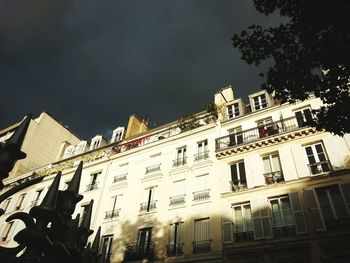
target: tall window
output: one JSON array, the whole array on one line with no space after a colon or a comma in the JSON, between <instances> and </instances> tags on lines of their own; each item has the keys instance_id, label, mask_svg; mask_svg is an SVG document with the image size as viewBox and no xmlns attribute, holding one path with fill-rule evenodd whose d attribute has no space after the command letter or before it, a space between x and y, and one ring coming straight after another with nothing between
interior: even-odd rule
<instances>
[{"instance_id":1,"label":"tall window","mask_svg":"<svg viewBox=\"0 0 350 263\"><path fill-rule=\"evenodd\" d=\"M210 231L209 218L205 218L203 219L199 219L194 221L195 225L195 240L193 243L193 252L202 252L209 251L211 250L211 246Z\"/></svg>"},{"instance_id":2,"label":"tall window","mask_svg":"<svg viewBox=\"0 0 350 263\"><path fill-rule=\"evenodd\" d=\"M103 172L101 171L93 173L90 176L90 183L91 184L87 185L87 191L91 191L97 189L98 187L98 180L97 180L99 175Z\"/></svg>"},{"instance_id":3,"label":"tall window","mask_svg":"<svg viewBox=\"0 0 350 263\"><path fill-rule=\"evenodd\" d=\"M246 187L247 186L246 181L246 177L244 161L242 161L244 160L240 161L231 165L230 164L231 174L231 182L234 191L239 190Z\"/></svg>"},{"instance_id":4,"label":"tall window","mask_svg":"<svg viewBox=\"0 0 350 263\"><path fill-rule=\"evenodd\" d=\"M326 225L327 229L331 230L339 228L339 229L349 227L349 223L350 223L348 211L343 197L341 193L338 185L329 186L320 188L315 190L316 192L323 217L325 225Z\"/></svg>"},{"instance_id":5,"label":"tall window","mask_svg":"<svg viewBox=\"0 0 350 263\"><path fill-rule=\"evenodd\" d=\"M105 219L111 219L119 217L119 213L120 209L119 210L119 205L121 201L122 196L121 195L117 195L112 197L110 202L111 206L111 210L107 211L106 210Z\"/></svg>"},{"instance_id":6,"label":"tall window","mask_svg":"<svg viewBox=\"0 0 350 263\"><path fill-rule=\"evenodd\" d=\"M11 202L11 198L8 198L4 203L4 204L2 208L4 211L5 213L8 208Z\"/></svg>"},{"instance_id":7,"label":"tall window","mask_svg":"<svg viewBox=\"0 0 350 263\"><path fill-rule=\"evenodd\" d=\"M238 242L254 240L254 236L251 211L250 203L244 203L242 204L238 204L233 206L234 219L235 239Z\"/></svg>"},{"instance_id":8,"label":"tall window","mask_svg":"<svg viewBox=\"0 0 350 263\"><path fill-rule=\"evenodd\" d=\"M229 146L234 146L243 143L242 127L240 126L233 129L229 130L229 140L230 138Z\"/></svg>"},{"instance_id":9,"label":"tall window","mask_svg":"<svg viewBox=\"0 0 350 263\"><path fill-rule=\"evenodd\" d=\"M124 127L120 127L116 128L113 132L111 142L118 142L122 140L123 138L124 131Z\"/></svg>"},{"instance_id":10,"label":"tall window","mask_svg":"<svg viewBox=\"0 0 350 263\"><path fill-rule=\"evenodd\" d=\"M152 210L156 209L156 201L157 203L156 196L157 189L156 187L152 187L147 189L144 191L144 200L148 200L145 202L141 203L140 212L148 212Z\"/></svg>"},{"instance_id":11,"label":"tall window","mask_svg":"<svg viewBox=\"0 0 350 263\"><path fill-rule=\"evenodd\" d=\"M36 206L39 205L40 198L41 194L43 191L43 189L39 189L41 190L37 190L36 193L34 201L32 202L32 206Z\"/></svg>"},{"instance_id":12,"label":"tall window","mask_svg":"<svg viewBox=\"0 0 350 263\"><path fill-rule=\"evenodd\" d=\"M228 118L230 119L236 117L240 115L239 106L238 102L233 104L227 106L227 108Z\"/></svg>"},{"instance_id":13,"label":"tall window","mask_svg":"<svg viewBox=\"0 0 350 263\"><path fill-rule=\"evenodd\" d=\"M278 153L275 153L262 157L263 161L264 171L264 175L266 184L271 184L280 182L284 180L280 162L279 155Z\"/></svg>"},{"instance_id":14,"label":"tall window","mask_svg":"<svg viewBox=\"0 0 350 263\"><path fill-rule=\"evenodd\" d=\"M263 94L252 98L253 102L253 105L254 111L262 109L267 107L267 103L266 96L267 95Z\"/></svg>"},{"instance_id":15,"label":"tall window","mask_svg":"<svg viewBox=\"0 0 350 263\"><path fill-rule=\"evenodd\" d=\"M26 195L27 194L21 194L17 202L16 206L16 210L17 210L21 209L24 199Z\"/></svg>"},{"instance_id":16,"label":"tall window","mask_svg":"<svg viewBox=\"0 0 350 263\"><path fill-rule=\"evenodd\" d=\"M207 159L209 157L208 150L208 141L206 140L202 141L197 143L197 154L195 156L195 161L198 161Z\"/></svg>"},{"instance_id":17,"label":"tall window","mask_svg":"<svg viewBox=\"0 0 350 263\"><path fill-rule=\"evenodd\" d=\"M179 205L185 203L185 180L180 180L182 181L177 181L173 183L173 187L172 194L170 198L170 205Z\"/></svg>"},{"instance_id":18,"label":"tall window","mask_svg":"<svg viewBox=\"0 0 350 263\"><path fill-rule=\"evenodd\" d=\"M183 253L183 249L182 232L182 228L183 222L177 222L175 223L170 225L170 237L169 244L167 250L167 255L170 256L182 255Z\"/></svg>"},{"instance_id":19,"label":"tall window","mask_svg":"<svg viewBox=\"0 0 350 263\"><path fill-rule=\"evenodd\" d=\"M310 108L306 108L295 112L295 114L297 121L299 127L303 127L308 125L311 124L313 119L311 110Z\"/></svg>"},{"instance_id":20,"label":"tall window","mask_svg":"<svg viewBox=\"0 0 350 263\"><path fill-rule=\"evenodd\" d=\"M185 165L187 162L187 152L186 147L182 147L177 149L176 160L175 158L173 166L176 166L174 167Z\"/></svg>"},{"instance_id":21,"label":"tall window","mask_svg":"<svg viewBox=\"0 0 350 263\"><path fill-rule=\"evenodd\" d=\"M146 166L146 173L150 173L158 171L162 168L160 168L161 166L161 161L160 163L161 154L160 153L150 156L150 164L147 168Z\"/></svg>"},{"instance_id":22,"label":"tall window","mask_svg":"<svg viewBox=\"0 0 350 263\"><path fill-rule=\"evenodd\" d=\"M210 198L209 177L209 176L207 175L203 175L195 177L195 182L193 196L193 200L196 201L201 201L206 200Z\"/></svg>"},{"instance_id":23,"label":"tall window","mask_svg":"<svg viewBox=\"0 0 350 263\"><path fill-rule=\"evenodd\" d=\"M11 222L7 223L4 230L2 234L1 240L4 241L8 240L9 235L14 223L12 220Z\"/></svg>"},{"instance_id":24,"label":"tall window","mask_svg":"<svg viewBox=\"0 0 350 263\"><path fill-rule=\"evenodd\" d=\"M110 263L110 259L112 254L112 249L113 235L105 235L107 236L102 236L101 241L101 252L100 250L101 255L105 255L104 256L102 259L102 263Z\"/></svg>"},{"instance_id":25,"label":"tall window","mask_svg":"<svg viewBox=\"0 0 350 263\"><path fill-rule=\"evenodd\" d=\"M143 228L145 229L140 229L138 232L138 252L147 254L150 252L151 246L151 242L152 228Z\"/></svg>"},{"instance_id":26,"label":"tall window","mask_svg":"<svg viewBox=\"0 0 350 263\"><path fill-rule=\"evenodd\" d=\"M315 143L317 144L310 145L305 147L305 151L309 162L309 166L312 174L315 175L328 172L331 170L330 165L324 150L322 143Z\"/></svg>"},{"instance_id":27,"label":"tall window","mask_svg":"<svg viewBox=\"0 0 350 263\"><path fill-rule=\"evenodd\" d=\"M273 232L275 237L282 236L294 235L295 234L295 230L293 213L289 197L287 194L286 196L282 196L274 198L269 199L270 205L271 205L272 217L272 222Z\"/></svg>"}]
</instances>

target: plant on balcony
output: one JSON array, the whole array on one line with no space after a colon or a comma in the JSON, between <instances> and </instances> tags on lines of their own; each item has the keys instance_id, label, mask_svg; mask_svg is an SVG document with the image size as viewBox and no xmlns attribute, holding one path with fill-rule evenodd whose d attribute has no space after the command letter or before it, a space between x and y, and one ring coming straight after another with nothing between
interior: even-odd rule
<instances>
[{"instance_id":1,"label":"plant on balcony","mask_svg":"<svg viewBox=\"0 0 350 263\"><path fill-rule=\"evenodd\" d=\"M195 114L191 113L186 113L188 114L183 115L181 119L178 121L177 125L181 130L181 132L183 132L191 130L200 126L199 121Z\"/></svg>"},{"instance_id":2,"label":"plant on balcony","mask_svg":"<svg viewBox=\"0 0 350 263\"><path fill-rule=\"evenodd\" d=\"M204 105L203 108L207 113L208 114L205 120L206 124L207 123L215 122L218 118L219 107L214 103L214 102L210 101Z\"/></svg>"}]
</instances>

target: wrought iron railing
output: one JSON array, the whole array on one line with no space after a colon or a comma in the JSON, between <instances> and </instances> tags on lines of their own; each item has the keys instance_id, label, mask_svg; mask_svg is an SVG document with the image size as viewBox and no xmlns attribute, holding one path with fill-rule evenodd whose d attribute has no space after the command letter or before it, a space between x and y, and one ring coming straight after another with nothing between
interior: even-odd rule
<instances>
[{"instance_id":1,"label":"wrought iron railing","mask_svg":"<svg viewBox=\"0 0 350 263\"><path fill-rule=\"evenodd\" d=\"M151 201L143 203L140 204L140 212L148 212L152 210L156 209L156 204L157 200L153 200L155 201Z\"/></svg>"},{"instance_id":2,"label":"wrought iron railing","mask_svg":"<svg viewBox=\"0 0 350 263\"><path fill-rule=\"evenodd\" d=\"M205 160L209 158L209 151L204 151L206 152L199 153L194 155L194 161L200 161Z\"/></svg>"},{"instance_id":3,"label":"wrought iron railing","mask_svg":"<svg viewBox=\"0 0 350 263\"><path fill-rule=\"evenodd\" d=\"M170 206L178 205L186 203L185 202L185 197L186 195L184 194L182 195L181 195L170 197Z\"/></svg>"},{"instance_id":4,"label":"wrought iron railing","mask_svg":"<svg viewBox=\"0 0 350 263\"><path fill-rule=\"evenodd\" d=\"M210 193L209 195L210 189L205 189L207 190L204 190L193 192L193 201L201 201L206 200L210 198Z\"/></svg>"},{"instance_id":5,"label":"wrought iron railing","mask_svg":"<svg viewBox=\"0 0 350 263\"><path fill-rule=\"evenodd\" d=\"M86 193L87 191L91 191L97 189L98 189L98 183L91 183L93 184L88 184L86 187Z\"/></svg>"},{"instance_id":6,"label":"wrought iron railing","mask_svg":"<svg viewBox=\"0 0 350 263\"><path fill-rule=\"evenodd\" d=\"M232 191L240 191L246 189L247 189L247 187L246 180L237 180L233 181L230 181L231 187L232 187Z\"/></svg>"},{"instance_id":7,"label":"wrought iron railing","mask_svg":"<svg viewBox=\"0 0 350 263\"><path fill-rule=\"evenodd\" d=\"M114 209L116 210L106 211L105 214L105 219L109 219L118 218L119 216L120 209Z\"/></svg>"},{"instance_id":8,"label":"wrought iron railing","mask_svg":"<svg viewBox=\"0 0 350 263\"><path fill-rule=\"evenodd\" d=\"M308 164L308 165L310 169L312 175L317 175L330 172L331 170L331 165L329 161L327 160L324 161L310 164Z\"/></svg>"},{"instance_id":9,"label":"wrought iron railing","mask_svg":"<svg viewBox=\"0 0 350 263\"><path fill-rule=\"evenodd\" d=\"M183 255L183 251L184 243L181 243L177 244L167 245L167 256L176 256Z\"/></svg>"},{"instance_id":10,"label":"wrought iron railing","mask_svg":"<svg viewBox=\"0 0 350 263\"><path fill-rule=\"evenodd\" d=\"M191 243L193 243L193 253L207 252L211 250L211 240L205 240L201 241L197 241Z\"/></svg>"},{"instance_id":11,"label":"wrought iron railing","mask_svg":"<svg viewBox=\"0 0 350 263\"><path fill-rule=\"evenodd\" d=\"M153 242L147 242L143 243L133 242L134 243L130 243L126 244L124 255L124 262L140 260L146 259L151 260L155 259L154 258L154 246Z\"/></svg>"},{"instance_id":12,"label":"wrought iron railing","mask_svg":"<svg viewBox=\"0 0 350 263\"><path fill-rule=\"evenodd\" d=\"M120 174L115 176L113 180L113 184L114 183L122 182L127 180L127 177L128 173L123 173L125 174Z\"/></svg>"},{"instance_id":13,"label":"wrought iron railing","mask_svg":"<svg viewBox=\"0 0 350 263\"><path fill-rule=\"evenodd\" d=\"M297 121L296 117L292 117L284 119L267 124L235 133L230 134L216 139L216 149L217 151L244 144L260 140L264 138L272 136L286 132L298 129L307 126L307 122L301 123Z\"/></svg>"},{"instance_id":14,"label":"wrought iron railing","mask_svg":"<svg viewBox=\"0 0 350 263\"><path fill-rule=\"evenodd\" d=\"M173 167L177 167L182 166L186 164L187 164L187 157L182 157L184 158L180 158L173 160Z\"/></svg>"},{"instance_id":15,"label":"wrought iron railing","mask_svg":"<svg viewBox=\"0 0 350 263\"><path fill-rule=\"evenodd\" d=\"M254 232L250 230L251 231L247 231L237 232L233 235L235 235L235 240L236 242L240 242L253 241L254 239Z\"/></svg>"},{"instance_id":16,"label":"wrought iron railing","mask_svg":"<svg viewBox=\"0 0 350 263\"><path fill-rule=\"evenodd\" d=\"M281 171L276 171L262 174L264 175L266 184L272 184L282 182L284 181L283 173L282 169Z\"/></svg>"},{"instance_id":17,"label":"wrought iron railing","mask_svg":"<svg viewBox=\"0 0 350 263\"><path fill-rule=\"evenodd\" d=\"M158 171L160 171L160 168L161 164L157 164L155 165L151 165L153 166L146 167L146 174Z\"/></svg>"}]
</instances>

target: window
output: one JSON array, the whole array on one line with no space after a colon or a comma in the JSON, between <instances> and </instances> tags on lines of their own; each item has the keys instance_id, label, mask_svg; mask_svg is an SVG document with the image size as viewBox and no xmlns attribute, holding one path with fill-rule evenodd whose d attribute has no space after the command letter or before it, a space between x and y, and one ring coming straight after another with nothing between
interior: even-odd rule
<instances>
[{"instance_id":1,"label":"window","mask_svg":"<svg viewBox=\"0 0 350 263\"><path fill-rule=\"evenodd\" d=\"M313 118L312 113L310 108L306 108L295 112L296 119L299 127L303 127L311 124L313 120Z\"/></svg>"},{"instance_id":2,"label":"window","mask_svg":"<svg viewBox=\"0 0 350 263\"><path fill-rule=\"evenodd\" d=\"M240 125L239 127L229 130L229 146L234 146L240 144L244 143L243 142L242 129Z\"/></svg>"},{"instance_id":3,"label":"window","mask_svg":"<svg viewBox=\"0 0 350 263\"><path fill-rule=\"evenodd\" d=\"M90 184L87 185L87 190L85 191L90 191L94 190L98 188L98 184L97 180L98 176L99 175L103 172L101 171L93 173L90 176Z\"/></svg>"},{"instance_id":4,"label":"window","mask_svg":"<svg viewBox=\"0 0 350 263\"><path fill-rule=\"evenodd\" d=\"M287 194L286 196L282 196L274 198L269 199L270 205L271 205L272 219L272 223L273 233L275 237L284 236L294 235L296 233L295 230L293 213L289 197Z\"/></svg>"},{"instance_id":5,"label":"window","mask_svg":"<svg viewBox=\"0 0 350 263\"><path fill-rule=\"evenodd\" d=\"M208 145L208 141L206 140L202 141L197 143L197 154L195 156L195 161L198 161L207 159L209 156Z\"/></svg>"},{"instance_id":6,"label":"window","mask_svg":"<svg viewBox=\"0 0 350 263\"><path fill-rule=\"evenodd\" d=\"M209 218L205 218L203 219L199 219L194 221L195 225L195 239L193 243L193 251L194 253L201 252L206 252L211 250L210 228L209 222Z\"/></svg>"},{"instance_id":7,"label":"window","mask_svg":"<svg viewBox=\"0 0 350 263\"><path fill-rule=\"evenodd\" d=\"M161 167L160 159L161 155L160 153L155 155L150 156L150 164L147 168L146 166L146 174L148 173L157 172L155 171L160 171L160 165Z\"/></svg>"},{"instance_id":8,"label":"window","mask_svg":"<svg viewBox=\"0 0 350 263\"><path fill-rule=\"evenodd\" d=\"M85 217L88 210L89 204L85 204L87 205L81 205L81 209L80 224L81 224Z\"/></svg>"},{"instance_id":9,"label":"window","mask_svg":"<svg viewBox=\"0 0 350 263\"><path fill-rule=\"evenodd\" d=\"M228 118L230 119L236 117L240 115L239 106L238 102L233 104L227 106L227 108Z\"/></svg>"},{"instance_id":10,"label":"window","mask_svg":"<svg viewBox=\"0 0 350 263\"><path fill-rule=\"evenodd\" d=\"M195 191L193 193L193 201L202 201L206 200L210 198L209 180L209 176L207 175L203 175L195 177L195 183L194 187Z\"/></svg>"},{"instance_id":11,"label":"window","mask_svg":"<svg viewBox=\"0 0 350 263\"><path fill-rule=\"evenodd\" d=\"M6 225L4 230L2 234L1 241L5 241L8 240L9 235L12 228L14 222L12 222L14 221L10 222L7 224Z\"/></svg>"},{"instance_id":12,"label":"window","mask_svg":"<svg viewBox=\"0 0 350 263\"><path fill-rule=\"evenodd\" d=\"M82 141L77 145L76 145L75 149L74 154L79 154L85 152L87 146L87 142L86 141Z\"/></svg>"},{"instance_id":13,"label":"window","mask_svg":"<svg viewBox=\"0 0 350 263\"><path fill-rule=\"evenodd\" d=\"M148 254L151 252L152 244L151 238L152 232L152 228L143 228L145 229L140 229L138 232L138 249L139 253L144 254Z\"/></svg>"},{"instance_id":14,"label":"window","mask_svg":"<svg viewBox=\"0 0 350 263\"><path fill-rule=\"evenodd\" d=\"M64 152L63 159L67 158L73 155L74 153L75 146L74 145L70 145L68 146L67 146Z\"/></svg>"},{"instance_id":15,"label":"window","mask_svg":"<svg viewBox=\"0 0 350 263\"><path fill-rule=\"evenodd\" d=\"M106 212L105 217L105 219L111 219L119 217L119 214L120 208L118 208L118 206L121 202L122 195L116 195L111 198L111 202L109 202L113 205L111 207L112 209Z\"/></svg>"},{"instance_id":16,"label":"window","mask_svg":"<svg viewBox=\"0 0 350 263\"><path fill-rule=\"evenodd\" d=\"M266 184L271 184L280 182L284 181L283 174L280 163L279 154L275 153L262 157L264 169L264 175Z\"/></svg>"},{"instance_id":17,"label":"window","mask_svg":"<svg viewBox=\"0 0 350 263\"><path fill-rule=\"evenodd\" d=\"M316 194L318 199L320 208L323 216L324 223L328 230L341 229L345 228L349 228L349 222L350 224L348 209L347 211L346 203L340 190L338 185L334 185L315 189Z\"/></svg>"},{"instance_id":18,"label":"window","mask_svg":"<svg viewBox=\"0 0 350 263\"><path fill-rule=\"evenodd\" d=\"M144 191L144 200L148 200L145 202L140 204L140 212L148 212L152 210L156 209L156 201L157 203L156 196L157 189L156 187L152 187L147 189Z\"/></svg>"},{"instance_id":19,"label":"window","mask_svg":"<svg viewBox=\"0 0 350 263\"><path fill-rule=\"evenodd\" d=\"M330 172L330 169L331 170L329 161L327 159L322 143L316 143L316 144L305 146L305 150L309 163L310 170L312 175L322 174L323 173Z\"/></svg>"},{"instance_id":20,"label":"window","mask_svg":"<svg viewBox=\"0 0 350 263\"><path fill-rule=\"evenodd\" d=\"M124 127L120 127L116 128L113 132L111 142L118 142L122 141L124 132Z\"/></svg>"},{"instance_id":21,"label":"window","mask_svg":"<svg viewBox=\"0 0 350 263\"><path fill-rule=\"evenodd\" d=\"M36 191L36 195L34 201L32 202L32 206L36 206L39 205L40 197L40 196L43 191L43 189L38 190Z\"/></svg>"},{"instance_id":22,"label":"window","mask_svg":"<svg viewBox=\"0 0 350 263\"><path fill-rule=\"evenodd\" d=\"M242 161L240 161L231 165L230 166L231 174L231 178L232 190L235 191L240 190L247 187L246 178L245 167L243 159Z\"/></svg>"},{"instance_id":23,"label":"window","mask_svg":"<svg viewBox=\"0 0 350 263\"><path fill-rule=\"evenodd\" d=\"M173 183L173 188L172 195L170 198L170 204L171 206L175 205L179 205L185 203L185 180L180 180L182 181L177 181Z\"/></svg>"},{"instance_id":24,"label":"window","mask_svg":"<svg viewBox=\"0 0 350 263\"><path fill-rule=\"evenodd\" d=\"M4 203L3 207L1 208L4 210L4 214L5 213L9 206L11 202L11 198L8 198Z\"/></svg>"},{"instance_id":25,"label":"window","mask_svg":"<svg viewBox=\"0 0 350 263\"><path fill-rule=\"evenodd\" d=\"M260 138L270 136L279 133L279 127L277 123L273 123L273 121L271 117L257 121L257 123L259 135Z\"/></svg>"},{"instance_id":26,"label":"window","mask_svg":"<svg viewBox=\"0 0 350 263\"><path fill-rule=\"evenodd\" d=\"M240 242L254 240L254 236L251 211L250 203L244 203L242 204L238 204L233 206L234 220L235 241Z\"/></svg>"},{"instance_id":27,"label":"window","mask_svg":"<svg viewBox=\"0 0 350 263\"><path fill-rule=\"evenodd\" d=\"M21 209L24 199L26 195L27 194L24 194L20 195L20 196L16 205L16 210L17 210Z\"/></svg>"},{"instance_id":28,"label":"window","mask_svg":"<svg viewBox=\"0 0 350 263\"><path fill-rule=\"evenodd\" d=\"M124 164L123 164L119 166L119 170L117 175L115 176L113 181L114 183L126 181L127 180L128 170L128 163Z\"/></svg>"},{"instance_id":29,"label":"window","mask_svg":"<svg viewBox=\"0 0 350 263\"><path fill-rule=\"evenodd\" d=\"M267 107L267 103L266 96L267 95L263 94L252 98L253 103L253 107L254 111L262 109Z\"/></svg>"},{"instance_id":30,"label":"window","mask_svg":"<svg viewBox=\"0 0 350 263\"><path fill-rule=\"evenodd\" d=\"M176 159L174 161L173 166L176 167L185 165L187 162L187 156L186 147L182 147L177 149Z\"/></svg>"},{"instance_id":31,"label":"window","mask_svg":"<svg viewBox=\"0 0 350 263\"><path fill-rule=\"evenodd\" d=\"M183 226L183 222L177 222L175 223L170 225L170 233L169 244L167 247L167 255L169 256L173 256L182 255L183 253L183 245L182 236L183 236L182 232Z\"/></svg>"},{"instance_id":32,"label":"window","mask_svg":"<svg viewBox=\"0 0 350 263\"><path fill-rule=\"evenodd\" d=\"M100 147L101 146L102 136L100 135L95 136L93 139L92 137L90 148L90 150L96 149Z\"/></svg>"},{"instance_id":33,"label":"window","mask_svg":"<svg viewBox=\"0 0 350 263\"><path fill-rule=\"evenodd\" d=\"M103 257L104 254L104 258L102 258L102 263L110 263L110 259L112 254L112 247L113 239L113 235L105 235L107 236L102 236L101 241L101 249L100 253Z\"/></svg>"}]
</instances>

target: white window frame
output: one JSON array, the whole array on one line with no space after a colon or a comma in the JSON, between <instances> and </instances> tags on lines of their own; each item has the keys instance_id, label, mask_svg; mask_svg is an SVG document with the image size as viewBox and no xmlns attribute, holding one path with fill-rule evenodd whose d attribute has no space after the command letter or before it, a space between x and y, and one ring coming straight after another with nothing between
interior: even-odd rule
<instances>
[{"instance_id":1,"label":"white window frame","mask_svg":"<svg viewBox=\"0 0 350 263\"><path fill-rule=\"evenodd\" d=\"M228 119L236 118L237 117L241 115L240 112L240 110L239 103L237 102L234 103L229 105L227 105L227 113Z\"/></svg>"},{"instance_id":2,"label":"white window frame","mask_svg":"<svg viewBox=\"0 0 350 263\"><path fill-rule=\"evenodd\" d=\"M327 153L324 146L322 142L317 142L315 143L306 145L303 147L307 158L308 164L308 165L310 168L310 174L313 175L317 175L330 172L332 168L331 167ZM316 146L319 145L320 145L322 149L322 153L325 157L325 159L324 161L320 161L319 156L318 152L317 154ZM323 162L328 163L328 165L329 171L323 171L323 169L321 165ZM322 170L322 172L314 173L312 173L311 165L312 166L317 165L317 170L320 171ZM316 163L310 163L309 157L311 156L314 158L315 162ZM307 151L305 150L308 148L310 148L312 152L312 155L308 155Z\"/></svg>"},{"instance_id":3,"label":"white window frame","mask_svg":"<svg viewBox=\"0 0 350 263\"><path fill-rule=\"evenodd\" d=\"M252 97L252 102L253 106L252 104L253 111L255 111L263 109L268 107L268 103L267 96L264 92L263 94L260 94ZM257 99L257 102L258 104L255 103L255 99ZM264 100L263 98L264 96ZM263 105L265 104L265 106ZM264 102L265 100L265 103Z\"/></svg>"},{"instance_id":4,"label":"white window frame","mask_svg":"<svg viewBox=\"0 0 350 263\"><path fill-rule=\"evenodd\" d=\"M234 228L234 233L244 233L250 231L254 233L253 217L252 214L251 206L250 202L246 202L238 204L233 204L232 207L233 218ZM241 209L242 213L243 227L243 231L236 231L237 219L235 209L235 208L239 207ZM247 221L246 214L242 212L245 211L244 208L244 207L248 206L250 206L249 207L251 218L250 217L251 228L249 231L247 228Z\"/></svg>"}]
</instances>

